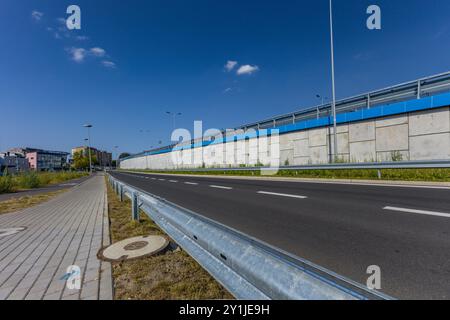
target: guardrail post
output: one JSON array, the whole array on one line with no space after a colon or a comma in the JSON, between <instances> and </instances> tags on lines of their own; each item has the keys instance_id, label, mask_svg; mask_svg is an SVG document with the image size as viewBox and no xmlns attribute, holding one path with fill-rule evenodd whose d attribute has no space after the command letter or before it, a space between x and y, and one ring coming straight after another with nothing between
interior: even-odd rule
<instances>
[{"instance_id":1,"label":"guardrail post","mask_svg":"<svg viewBox=\"0 0 450 320\"><path fill-rule=\"evenodd\" d=\"M119 188L119 198L120 202L123 202L123 186L122 184Z\"/></svg>"},{"instance_id":2,"label":"guardrail post","mask_svg":"<svg viewBox=\"0 0 450 320\"><path fill-rule=\"evenodd\" d=\"M378 179L381 180L382 179L382 175L381 170L378 170L377 174L378 172Z\"/></svg>"},{"instance_id":3,"label":"guardrail post","mask_svg":"<svg viewBox=\"0 0 450 320\"><path fill-rule=\"evenodd\" d=\"M135 221L139 221L140 219L139 215L139 211L138 196L136 192L133 192L131 196L132 202L132 220Z\"/></svg>"},{"instance_id":4,"label":"guardrail post","mask_svg":"<svg viewBox=\"0 0 450 320\"><path fill-rule=\"evenodd\" d=\"M418 80L417 93L417 99L421 99L421 80Z\"/></svg>"}]
</instances>

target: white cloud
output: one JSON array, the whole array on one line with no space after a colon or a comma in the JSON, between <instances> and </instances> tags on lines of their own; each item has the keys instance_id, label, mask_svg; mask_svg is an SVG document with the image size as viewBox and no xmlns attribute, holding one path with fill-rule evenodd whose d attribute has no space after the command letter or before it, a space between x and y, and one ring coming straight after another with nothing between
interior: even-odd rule
<instances>
[{"instance_id":1,"label":"white cloud","mask_svg":"<svg viewBox=\"0 0 450 320\"><path fill-rule=\"evenodd\" d=\"M85 36L76 36L76 40L81 41L89 40L89 37Z\"/></svg>"},{"instance_id":2,"label":"white cloud","mask_svg":"<svg viewBox=\"0 0 450 320\"><path fill-rule=\"evenodd\" d=\"M83 48L77 48L73 47L67 50L71 56L71 59L76 62L79 63L83 62L86 56L86 50Z\"/></svg>"},{"instance_id":3,"label":"white cloud","mask_svg":"<svg viewBox=\"0 0 450 320\"><path fill-rule=\"evenodd\" d=\"M252 74L258 71L259 71L259 67L255 65L256 66L248 65L242 65L237 71L237 75L241 75Z\"/></svg>"},{"instance_id":4,"label":"white cloud","mask_svg":"<svg viewBox=\"0 0 450 320\"><path fill-rule=\"evenodd\" d=\"M31 14L32 18L36 21L40 21L42 18L44 14L41 12L35 10L34 11L33 10Z\"/></svg>"},{"instance_id":5,"label":"white cloud","mask_svg":"<svg viewBox=\"0 0 450 320\"><path fill-rule=\"evenodd\" d=\"M229 88L226 88L223 92L223 93L227 93L232 91L233 90L230 86Z\"/></svg>"},{"instance_id":6,"label":"white cloud","mask_svg":"<svg viewBox=\"0 0 450 320\"><path fill-rule=\"evenodd\" d=\"M230 61L232 60L228 61L227 62L225 66L225 69L229 72L231 71L237 66L238 62L236 61Z\"/></svg>"},{"instance_id":7,"label":"white cloud","mask_svg":"<svg viewBox=\"0 0 450 320\"><path fill-rule=\"evenodd\" d=\"M58 23L63 24L61 25L66 25L66 19L61 17L56 19Z\"/></svg>"},{"instance_id":8,"label":"white cloud","mask_svg":"<svg viewBox=\"0 0 450 320\"><path fill-rule=\"evenodd\" d=\"M90 51L91 54L98 57L102 57L105 56L106 51L103 49L99 47L93 47L95 48L91 48Z\"/></svg>"},{"instance_id":9,"label":"white cloud","mask_svg":"<svg viewBox=\"0 0 450 320\"><path fill-rule=\"evenodd\" d=\"M111 61L103 60L102 63L102 65L108 68L115 68L116 66L116 64L115 63Z\"/></svg>"}]
</instances>

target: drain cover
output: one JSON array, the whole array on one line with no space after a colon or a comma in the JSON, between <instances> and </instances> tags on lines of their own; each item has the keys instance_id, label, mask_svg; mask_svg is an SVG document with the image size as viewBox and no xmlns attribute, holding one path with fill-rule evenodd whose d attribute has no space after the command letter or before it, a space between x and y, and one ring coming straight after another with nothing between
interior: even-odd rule
<instances>
[{"instance_id":1,"label":"drain cover","mask_svg":"<svg viewBox=\"0 0 450 320\"><path fill-rule=\"evenodd\" d=\"M14 228L10 228L0 229L0 237L3 237L13 235L22 231L26 230L28 228L24 227L12 227Z\"/></svg>"},{"instance_id":2,"label":"drain cover","mask_svg":"<svg viewBox=\"0 0 450 320\"><path fill-rule=\"evenodd\" d=\"M98 256L100 259L113 262L117 261L121 261L135 259L148 256L154 255L162 251L169 245L169 241L165 237L161 236L149 235L151 236L143 236L126 239L104 248L99 251Z\"/></svg>"}]
</instances>

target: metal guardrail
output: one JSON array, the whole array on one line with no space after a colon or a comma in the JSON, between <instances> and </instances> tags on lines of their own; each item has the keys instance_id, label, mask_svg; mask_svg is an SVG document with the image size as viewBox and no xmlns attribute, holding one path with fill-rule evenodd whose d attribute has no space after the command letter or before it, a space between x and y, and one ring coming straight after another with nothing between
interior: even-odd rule
<instances>
[{"instance_id":1,"label":"metal guardrail","mask_svg":"<svg viewBox=\"0 0 450 320\"><path fill-rule=\"evenodd\" d=\"M109 175L109 181L122 201L125 195L132 200L132 219L139 220L139 207L165 232L180 246L187 252L221 284L238 299L263 300L267 299L326 300L379 300L392 298L377 291L370 290L363 286L307 261L292 255L186 209L182 208L159 197L131 186Z\"/></svg>"},{"instance_id":2,"label":"metal guardrail","mask_svg":"<svg viewBox=\"0 0 450 320\"><path fill-rule=\"evenodd\" d=\"M353 111L357 111L363 109L369 109L378 105L395 103L411 99L418 99L450 90L450 71L443 73L419 79L396 85L348 98L336 101L336 112L339 113ZM297 123L299 121L323 117L331 115L331 102L323 105L319 105L309 108L286 114L276 116L260 121L247 124L234 129L260 129L271 128L287 124Z\"/></svg>"},{"instance_id":3,"label":"metal guardrail","mask_svg":"<svg viewBox=\"0 0 450 320\"><path fill-rule=\"evenodd\" d=\"M159 169L150 170L156 172L233 172L256 171L263 171L272 172L275 170L281 171L282 170L292 171L325 170L368 169L378 170L387 169L427 169L450 168L450 160L432 160L428 161L410 161L388 162L353 163L322 164L316 165L290 166L280 166L279 168L273 167L262 167L256 166L252 167L226 168L193 168L158 170Z\"/></svg>"}]
</instances>

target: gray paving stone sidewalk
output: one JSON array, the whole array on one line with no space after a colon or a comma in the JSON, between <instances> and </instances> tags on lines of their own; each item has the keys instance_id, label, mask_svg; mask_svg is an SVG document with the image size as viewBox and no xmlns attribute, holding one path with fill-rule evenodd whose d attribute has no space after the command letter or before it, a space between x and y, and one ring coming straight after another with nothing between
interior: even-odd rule
<instances>
[{"instance_id":1,"label":"gray paving stone sidewalk","mask_svg":"<svg viewBox=\"0 0 450 320\"><path fill-rule=\"evenodd\" d=\"M0 229L19 227L26 227L26 230L9 236L0 236L0 300L37 300L42 299L56 300L63 299L109 300L113 298L112 274L111 264L97 259L97 252L103 246L110 244L106 188L103 174L98 174L80 185L48 202L19 212L0 215ZM66 280L62 279L66 274L68 266L79 266L81 273L81 289L69 289Z\"/></svg>"}]
</instances>

